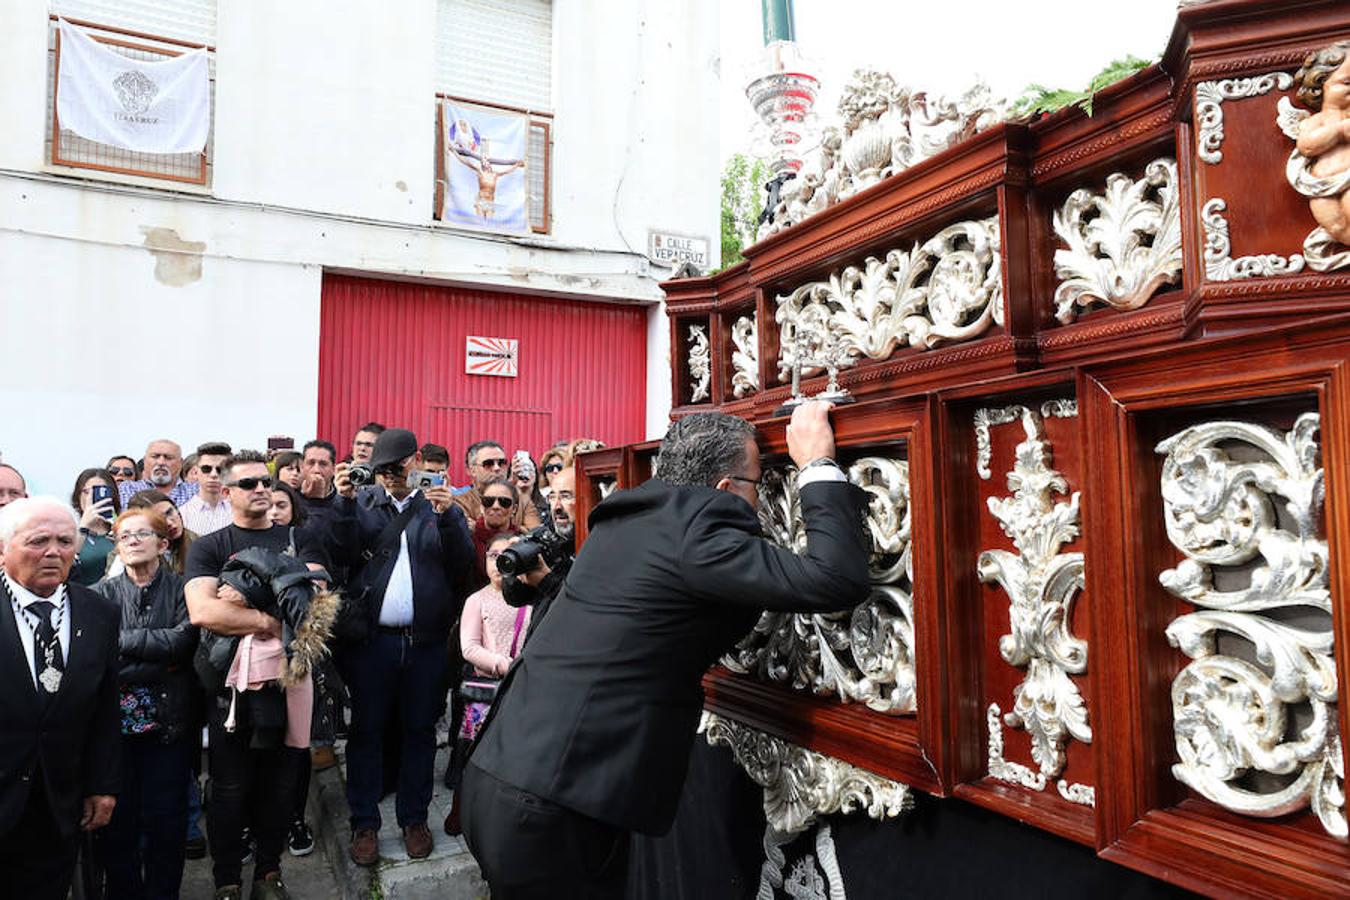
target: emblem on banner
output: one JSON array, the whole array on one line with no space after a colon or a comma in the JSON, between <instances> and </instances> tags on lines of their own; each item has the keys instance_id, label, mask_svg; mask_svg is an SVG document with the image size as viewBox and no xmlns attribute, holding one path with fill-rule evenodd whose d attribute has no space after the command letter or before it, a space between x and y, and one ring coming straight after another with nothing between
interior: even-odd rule
<instances>
[{"instance_id":1,"label":"emblem on banner","mask_svg":"<svg viewBox=\"0 0 1350 900\"><path fill-rule=\"evenodd\" d=\"M126 112L134 115L147 112L158 91L158 86L147 76L140 71L129 70L123 72L112 81L119 101Z\"/></svg>"}]
</instances>

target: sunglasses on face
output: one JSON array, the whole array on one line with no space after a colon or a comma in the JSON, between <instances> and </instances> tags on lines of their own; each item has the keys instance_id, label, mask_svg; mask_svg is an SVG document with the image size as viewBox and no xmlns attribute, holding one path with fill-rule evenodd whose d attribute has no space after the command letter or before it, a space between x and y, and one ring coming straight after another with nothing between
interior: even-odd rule
<instances>
[{"instance_id":1,"label":"sunglasses on face","mask_svg":"<svg viewBox=\"0 0 1350 900\"><path fill-rule=\"evenodd\" d=\"M513 505L514 501L511 497L493 496L488 496L483 498L482 503L485 509L495 505L505 509L510 509Z\"/></svg>"},{"instance_id":2,"label":"sunglasses on face","mask_svg":"<svg viewBox=\"0 0 1350 900\"><path fill-rule=\"evenodd\" d=\"M265 477L243 477L227 484L230 487L237 487L247 491L255 490L260 485L265 488L270 488L273 482L271 477L263 476Z\"/></svg>"},{"instance_id":3,"label":"sunglasses on face","mask_svg":"<svg viewBox=\"0 0 1350 900\"><path fill-rule=\"evenodd\" d=\"M504 456L500 458L485 459L480 461L479 465L483 467L500 468L506 466L508 461Z\"/></svg>"},{"instance_id":4,"label":"sunglasses on face","mask_svg":"<svg viewBox=\"0 0 1350 900\"><path fill-rule=\"evenodd\" d=\"M134 467L114 467L108 470L111 474L125 476L133 476L135 472Z\"/></svg>"},{"instance_id":5,"label":"sunglasses on face","mask_svg":"<svg viewBox=\"0 0 1350 900\"><path fill-rule=\"evenodd\" d=\"M201 464L197 467L200 473L208 475L222 473L222 465L218 464L214 465L210 464Z\"/></svg>"},{"instance_id":6,"label":"sunglasses on face","mask_svg":"<svg viewBox=\"0 0 1350 900\"><path fill-rule=\"evenodd\" d=\"M543 467L543 471L547 474L555 473L561 471L564 467L562 463L556 462L547 464Z\"/></svg>"}]
</instances>

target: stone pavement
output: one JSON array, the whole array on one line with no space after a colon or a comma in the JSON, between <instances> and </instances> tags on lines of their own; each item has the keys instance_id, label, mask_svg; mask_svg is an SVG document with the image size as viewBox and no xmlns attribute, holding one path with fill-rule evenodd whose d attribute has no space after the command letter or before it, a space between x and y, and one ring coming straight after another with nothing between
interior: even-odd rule
<instances>
[{"instance_id":1,"label":"stone pavement","mask_svg":"<svg viewBox=\"0 0 1350 900\"><path fill-rule=\"evenodd\" d=\"M423 860L411 860L407 857L395 816L393 794L381 802L380 863L371 869L355 866L347 854L350 831L348 820L349 815L341 766L315 774L311 790L311 824L321 851L327 856L337 877L337 890L333 895L348 900L422 900L428 898L451 900L486 900L490 895L475 862L460 838L445 836L442 826L450 807L452 793L441 782L449 751L443 747L438 750L435 772L435 787L428 820L434 842L432 856Z\"/></svg>"},{"instance_id":2,"label":"stone pavement","mask_svg":"<svg viewBox=\"0 0 1350 900\"><path fill-rule=\"evenodd\" d=\"M354 865L347 854L350 833L342 765L313 774L309 802L309 820L317 845L311 854L298 860L286 853L282 862L283 879L294 900L421 900L425 898L452 900L486 900L490 893L462 839L445 836L442 825L451 803L451 792L440 782L449 752L443 746L437 753L435 788L428 821L434 841L433 855L424 860L409 860L395 818L393 795L381 802L383 825L380 835L381 862L370 870ZM209 855L205 860L188 861L181 897L185 900L209 900L214 896ZM245 900L252 877L252 865L244 869Z\"/></svg>"}]
</instances>

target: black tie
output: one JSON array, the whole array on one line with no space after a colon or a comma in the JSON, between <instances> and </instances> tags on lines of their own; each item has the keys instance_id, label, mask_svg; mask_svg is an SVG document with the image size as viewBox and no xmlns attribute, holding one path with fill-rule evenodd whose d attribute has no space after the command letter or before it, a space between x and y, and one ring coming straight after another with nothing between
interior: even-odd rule
<instances>
[{"instance_id":1,"label":"black tie","mask_svg":"<svg viewBox=\"0 0 1350 900\"><path fill-rule=\"evenodd\" d=\"M46 601L35 601L27 607L37 616L39 623L34 634L34 669L40 694L49 696L55 694L59 688L59 677L55 682L55 687L43 679L43 672L50 667L59 674L64 672L64 660L59 640L51 619L55 607L53 603Z\"/></svg>"}]
</instances>

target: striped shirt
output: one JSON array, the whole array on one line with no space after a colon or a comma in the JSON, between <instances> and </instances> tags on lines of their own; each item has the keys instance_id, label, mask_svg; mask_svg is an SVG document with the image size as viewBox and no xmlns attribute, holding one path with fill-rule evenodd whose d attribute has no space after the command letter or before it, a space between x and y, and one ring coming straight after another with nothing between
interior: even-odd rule
<instances>
[{"instance_id":1,"label":"striped shirt","mask_svg":"<svg viewBox=\"0 0 1350 900\"><path fill-rule=\"evenodd\" d=\"M119 485L119 495L122 508L125 509L132 496L143 490L158 490L165 494L181 509L198 492L198 485L180 480L166 490L147 479L145 480L124 482Z\"/></svg>"}]
</instances>

